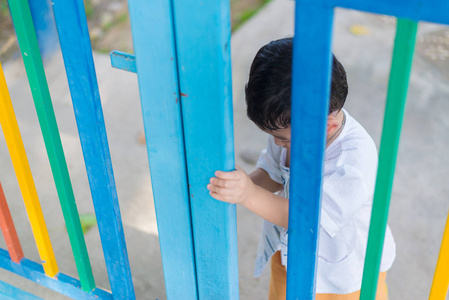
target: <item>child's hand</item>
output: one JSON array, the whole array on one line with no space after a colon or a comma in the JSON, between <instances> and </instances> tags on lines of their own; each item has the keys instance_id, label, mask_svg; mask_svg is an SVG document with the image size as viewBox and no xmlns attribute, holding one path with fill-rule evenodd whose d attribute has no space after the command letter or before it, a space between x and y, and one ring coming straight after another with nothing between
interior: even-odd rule
<instances>
[{"instance_id":1,"label":"child's hand","mask_svg":"<svg viewBox=\"0 0 449 300\"><path fill-rule=\"evenodd\" d=\"M210 184L207 185L207 189L208 188L212 197L218 200L234 204L239 203L243 204L243 202L247 200L251 197L255 190L255 186L251 179L241 168L237 166L237 170L228 172L218 171L214 173L216 177L210 178Z\"/></svg>"}]
</instances>

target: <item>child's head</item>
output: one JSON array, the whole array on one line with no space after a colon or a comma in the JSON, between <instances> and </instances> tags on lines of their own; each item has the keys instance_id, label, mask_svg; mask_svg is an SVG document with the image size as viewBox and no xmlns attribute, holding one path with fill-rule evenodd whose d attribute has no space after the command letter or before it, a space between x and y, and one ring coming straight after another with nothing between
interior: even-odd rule
<instances>
[{"instance_id":1,"label":"child's head","mask_svg":"<svg viewBox=\"0 0 449 300\"><path fill-rule=\"evenodd\" d=\"M291 94L292 60L293 38L284 38L279 40L273 41L261 48L256 55L253 61L250 71L249 79L245 89L246 96L247 112L248 117L260 128L265 131L273 131L287 128L290 126ZM333 55L331 92L329 108L329 114L340 111L344 105L348 92L348 88L345 70L338 60Z\"/></svg>"}]
</instances>

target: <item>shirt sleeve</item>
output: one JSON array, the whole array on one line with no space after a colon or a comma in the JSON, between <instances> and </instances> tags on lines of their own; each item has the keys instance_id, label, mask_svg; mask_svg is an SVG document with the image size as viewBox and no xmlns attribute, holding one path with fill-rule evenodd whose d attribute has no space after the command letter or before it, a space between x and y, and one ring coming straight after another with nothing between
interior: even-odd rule
<instances>
[{"instance_id":1,"label":"shirt sleeve","mask_svg":"<svg viewBox=\"0 0 449 300\"><path fill-rule=\"evenodd\" d=\"M360 170L348 165L339 166L332 174L323 178L322 210L321 213L321 224L326 232L333 238L338 232L359 210L359 209L371 199L372 195L366 187L364 175Z\"/></svg>"},{"instance_id":2,"label":"shirt sleeve","mask_svg":"<svg viewBox=\"0 0 449 300\"><path fill-rule=\"evenodd\" d=\"M256 167L262 169L266 171L270 177L274 181L282 184L281 172L280 167L280 161L281 157L282 147L278 146L274 143L274 138L269 135L267 143L267 148L262 151L259 157Z\"/></svg>"}]
</instances>

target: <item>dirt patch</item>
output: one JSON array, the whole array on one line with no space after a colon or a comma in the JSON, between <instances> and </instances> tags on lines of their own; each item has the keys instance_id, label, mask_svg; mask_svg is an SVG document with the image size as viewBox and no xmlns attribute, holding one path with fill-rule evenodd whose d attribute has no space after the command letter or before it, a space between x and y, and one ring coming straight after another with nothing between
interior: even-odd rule
<instances>
[{"instance_id":1,"label":"dirt patch","mask_svg":"<svg viewBox=\"0 0 449 300\"><path fill-rule=\"evenodd\" d=\"M13 27L11 18L9 12L8 6L6 0L0 0L0 61L3 62L10 59L18 50L18 47L15 34Z\"/></svg>"},{"instance_id":2,"label":"dirt patch","mask_svg":"<svg viewBox=\"0 0 449 300\"><path fill-rule=\"evenodd\" d=\"M416 46L416 50L417 54L424 58L427 62L440 71L445 76L449 79L449 29L442 29L437 31L429 33L419 36L417 42Z\"/></svg>"},{"instance_id":3,"label":"dirt patch","mask_svg":"<svg viewBox=\"0 0 449 300\"><path fill-rule=\"evenodd\" d=\"M132 52L132 39L130 25L127 2L126 0L113 1L107 0L84 0L90 35L93 49L100 52L108 53L113 50L118 50L126 52Z\"/></svg>"}]
</instances>

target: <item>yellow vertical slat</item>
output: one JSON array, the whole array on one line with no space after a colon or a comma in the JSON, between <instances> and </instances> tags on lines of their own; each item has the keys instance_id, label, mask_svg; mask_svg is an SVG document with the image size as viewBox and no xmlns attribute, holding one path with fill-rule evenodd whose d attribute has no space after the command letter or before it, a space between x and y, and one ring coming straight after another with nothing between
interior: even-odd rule
<instances>
[{"instance_id":1,"label":"yellow vertical slat","mask_svg":"<svg viewBox=\"0 0 449 300\"><path fill-rule=\"evenodd\" d=\"M431 290L429 300L445 300L448 292L449 282L449 213L448 218L446 224L445 230L443 236L439 257L437 263L433 281Z\"/></svg>"},{"instance_id":2,"label":"yellow vertical slat","mask_svg":"<svg viewBox=\"0 0 449 300\"><path fill-rule=\"evenodd\" d=\"M58 272L58 268L50 240L40 204L26 154L15 115L1 64L0 65L0 121L16 174L28 215L44 270L47 276L54 277Z\"/></svg>"}]
</instances>

